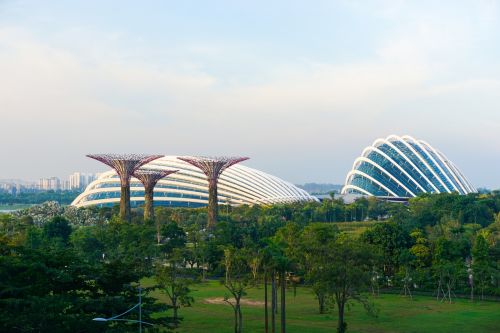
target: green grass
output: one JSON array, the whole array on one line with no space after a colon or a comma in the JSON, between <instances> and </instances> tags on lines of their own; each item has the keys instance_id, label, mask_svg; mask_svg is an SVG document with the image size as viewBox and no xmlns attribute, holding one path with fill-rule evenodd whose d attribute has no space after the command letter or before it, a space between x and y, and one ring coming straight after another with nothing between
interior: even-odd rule
<instances>
[{"instance_id":1,"label":"green grass","mask_svg":"<svg viewBox=\"0 0 500 333\"><path fill-rule=\"evenodd\" d=\"M14 204L10 205L0 205L0 212L5 211L11 211L23 209L33 206L32 204Z\"/></svg>"},{"instance_id":2,"label":"green grass","mask_svg":"<svg viewBox=\"0 0 500 333\"><path fill-rule=\"evenodd\" d=\"M451 304L438 302L433 297L417 296L412 300L396 295L382 295L372 299L379 311L378 317L373 317L367 314L361 305L355 304L347 313L348 332L368 332L372 333L383 332L403 332L407 333L428 332L450 332L454 333L483 332L498 332L500 328L500 303L490 302L478 302L472 303L467 300L457 300ZM191 308L181 308L179 314L185 318L177 331L185 333L233 332L233 314L231 306L219 304L207 304L204 300L208 298L223 297L226 293L225 289L215 280L195 286L193 294L195 302ZM322 315L318 314L317 303L309 289L301 287L297 289L296 297L291 289L287 291L287 332L293 333L306 332L335 332L337 316L335 312ZM263 332L263 306L242 305L244 332ZM258 301L263 301L263 288L255 288L250 290L246 298ZM167 302L167 298L159 291L154 294L160 301ZM144 280L145 284L151 283L151 280Z\"/></svg>"},{"instance_id":3,"label":"green grass","mask_svg":"<svg viewBox=\"0 0 500 333\"><path fill-rule=\"evenodd\" d=\"M377 224L384 223L383 221L368 221L358 222L354 221L352 222L334 222L333 224L337 226L340 231L358 236L368 229L372 227Z\"/></svg>"}]
</instances>

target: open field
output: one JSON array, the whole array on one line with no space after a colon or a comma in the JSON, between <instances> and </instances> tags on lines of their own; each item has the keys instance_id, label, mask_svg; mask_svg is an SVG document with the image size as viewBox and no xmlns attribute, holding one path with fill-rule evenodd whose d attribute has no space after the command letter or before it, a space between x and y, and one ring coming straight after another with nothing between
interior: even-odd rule
<instances>
[{"instance_id":1,"label":"open field","mask_svg":"<svg viewBox=\"0 0 500 333\"><path fill-rule=\"evenodd\" d=\"M378 317L372 317L365 313L361 305L355 304L347 313L348 332L389 332L413 333L422 332L451 332L455 333L484 332L500 332L500 303L490 302L478 302L472 303L467 300L457 300L451 304L438 302L432 297L416 296L413 301L397 295L382 295L373 299L379 312ZM212 281L195 286L193 294L195 302L191 308L181 308L179 312L184 320L177 332L189 333L206 332L233 332L233 314L232 309L229 305L221 304L220 300L226 293L224 288L218 281ZM317 303L309 289L297 287L297 293L295 297L292 288L287 293L287 332L294 333L309 332L313 333L326 332L336 332L336 313L318 315ZM263 288L255 288L250 290L247 299L253 302L242 305L244 332L263 332ZM166 302L166 296L156 291L155 296Z\"/></svg>"},{"instance_id":2,"label":"open field","mask_svg":"<svg viewBox=\"0 0 500 333\"><path fill-rule=\"evenodd\" d=\"M4 212L8 212L28 208L32 206L31 204L14 204L10 205L0 205L0 213Z\"/></svg>"},{"instance_id":3,"label":"open field","mask_svg":"<svg viewBox=\"0 0 500 333\"><path fill-rule=\"evenodd\" d=\"M361 235L363 232L377 224L386 223L383 221L364 221L362 222L355 221L351 222L333 222L333 224L337 226L339 230L339 231L354 235Z\"/></svg>"}]
</instances>

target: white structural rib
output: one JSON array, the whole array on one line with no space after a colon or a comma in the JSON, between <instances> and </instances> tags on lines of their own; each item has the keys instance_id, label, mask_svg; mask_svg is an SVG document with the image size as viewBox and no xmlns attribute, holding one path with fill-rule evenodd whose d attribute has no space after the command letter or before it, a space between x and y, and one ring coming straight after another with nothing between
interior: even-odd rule
<instances>
[{"instance_id":1,"label":"white structural rib","mask_svg":"<svg viewBox=\"0 0 500 333\"><path fill-rule=\"evenodd\" d=\"M346 194L349 189L368 195L375 195L361 185L356 185L352 184L354 175L359 175L368 180L394 197L399 197L385 185L385 180L378 181L368 174L358 169L362 163L367 163L374 167L373 172L384 174L390 178L390 183L394 182L412 196L416 196L418 193L430 191L436 193L441 193L437 186L442 186L445 192L450 193L454 191L465 194L477 191L471 183L451 161L442 153L423 140L418 140L408 135L401 136L391 135L386 138L380 138L374 141L371 146L366 147L363 151L360 157L356 158L351 169L347 174L344 187L342 189L341 193ZM416 188L410 189L407 184L407 180L399 180L397 174L393 174L383 167L388 165L385 161L381 162L372 160L369 156L372 153L376 153L407 177L410 182L415 184ZM393 158L378 147L385 145L391 150L391 154L398 154L405 162L400 164ZM433 176L436 180L436 185L428 178ZM416 178L417 174L421 177L417 180ZM410 158L411 153L416 156Z\"/></svg>"},{"instance_id":2,"label":"white structural rib","mask_svg":"<svg viewBox=\"0 0 500 333\"><path fill-rule=\"evenodd\" d=\"M318 201L318 199L310 195L306 191L299 189L290 183L268 174L242 165L235 165L222 174L219 181L219 202L235 205L269 204L308 201ZM169 202L190 205L208 204L208 186L205 175L201 171L187 163L179 160L174 156L166 156L146 165L145 167L158 170L175 168L180 171L160 180L155 189L155 194L167 194L165 195L155 195L155 202ZM94 181L73 201L72 205L79 207L100 204L118 203L120 190L119 179L114 171L111 170L102 174L98 179ZM143 196L138 197L134 192L143 191L143 185L133 177L131 183L131 200L140 204L144 200ZM88 199L92 195L98 195L97 199ZM172 193L176 196L167 196ZM104 184L108 187L100 187Z\"/></svg>"},{"instance_id":3,"label":"white structural rib","mask_svg":"<svg viewBox=\"0 0 500 333\"><path fill-rule=\"evenodd\" d=\"M392 137L393 138L402 143L422 162L438 181L448 193L451 193L451 191L442 180L439 176L434 170L416 150L407 142L400 137L396 135L392 135L388 137L389 142L390 141Z\"/></svg>"},{"instance_id":4,"label":"white structural rib","mask_svg":"<svg viewBox=\"0 0 500 333\"><path fill-rule=\"evenodd\" d=\"M413 162L409 157L405 154L396 146L386 139L380 138L376 140L375 140L372 145L368 147L363 150L362 156L368 157L366 155L366 151L371 149L372 148L377 148L377 152L383 152L379 149L377 147L383 144L387 144L388 146L394 150L409 163L416 172L420 174L420 175L435 191L439 192L437 188L434 185L428 178ZM414 180L414 179L410 177L413 180L422 188L419 183ZM397 165L400 166L394 161L392 161ZM389 156L387 155L384 153L385 156ZM401 166L400 169L402 169ZM426 192L426 190L423 191Z\"/></svg>"},{"instance_id":5,"label":"white structural rib","mask_svg":"<svg viewBox=\"0 0 500 333\"><path fill-rule=\"evenodd\" d=\"M369 163L385 174L396 183L401 187L408 193L409 193L413 196L417 196L412 191L405 186L405 185L377 163L365 157L358 157L355 161L352 169L355 170L360 163L364 162Z\"/></svg>"},{"instance_id":6,"label":"white structural rib","mask_svg":"<svg viewBox=\"0 0 500 333\"><path fill-rule=\"evenodd\" d=\"M445 165L452 170L453 170L452 174L459 180L459 184L467 189L465 193L477 192L477 190L470 182L462 173L458 168L458 167L451 162L443 153L437 150L435 150L437 154L440 158L446 162Z\"/></svg>"},{"instance_id":7,"label":"white structural rib","mask_svg":"<svg viewBox=\"0 0 500 333\"><path fill-rule=\"evenodd\" d=\"M365 194L369 196L374 196L374 194L369 192L366 190L357 186L350 184L343 186L341 193L343 194L347 194L347 190L350 189L356 190Z\"/></svg>"},{"instance_id":8,"label":"white structural rib","mask_svg":"<svg viewBox=\"0 0 500 333\"><path fill-rule=\"evenodd\" d=\"M347 176L347 179L352 176L356 174L361 176L371 181L375 184L382 188L387 192L391 194L395 197L399 197L399 195L398 195L383 184L377 180L365 173L361 171L357 170L353 170L349 172Z\"/></svg>"},{"instance_id":9,"label":"white structural rib","mask_svg":"<svg viewBox=\"0 0 500 333\"><path fill-rule=\"evenodd\" d=\"M402 139L406 141L406 139L410 140L411 141L417 145L439 170L443 175L446 179L452 188L451 189L447 186L445 187L453 191L457 190L456 191L460 194L460 191L450 178L448 175L439 164L429 151L426 147L422 146L422 144L414 138L408 135L404 135L406 136L402 136ZM434 153L434 147L433 149L430 145L428 148L430 148Z\"/></svg>"},{"instance_id":10,"label":"white structural rib","mask_svg":"<svg viewBox=\"0 0 500 333\"><path fill-rule=\"evenodd\" d=\"M443 156L439 154L439 152L426 142L422 140L420 140L420 142L433 152L436 157L440 159L440 161L442 164L447 170L450 175L454 178L455 182L452 182L448 176L446 172L445 175L448 180L455 188L459 193L463 193L465 194L468 192L464 187L457 177L456 173L452 170L446 162L447 162L443 157ZM457 188L455 184L459 185L462 191L461 190ZM415 138L413 140L416 142Z\"/></svg>"},{"instance_id":11,"label":"white structural rib","mask_svg":"<svg viewBox=\"0 0 500 333\"><path fill-rule=\"evenodd\" d=\"M477 190L467 178L458 168L457 166L447 159L448 163L449 161L449 166L454 170L459 177L459 178L464 185L465 186L469 189L469 192L467 193L477 192ZM443 155L445 159L447 157Z\"/></svg>"}]
</instances>

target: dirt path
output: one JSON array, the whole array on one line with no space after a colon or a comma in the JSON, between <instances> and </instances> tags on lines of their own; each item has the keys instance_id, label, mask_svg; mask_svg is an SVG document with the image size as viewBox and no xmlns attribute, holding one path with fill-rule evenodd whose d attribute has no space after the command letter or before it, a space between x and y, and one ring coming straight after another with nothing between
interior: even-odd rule
<instances>
[{"instance_id":1,"label":"dirt path","mask_svg":"<svg viewBox=\"0 0 500 333\"><path fill-rule=\"evenodd\" d=\"M211 304L218 304L229 305L222 297L219 297L215 298L207 298L203 300L204 303ZM241 299L240 303L241 305L258 306L264 306L264 302L260 301L256 301L245 299ZM227 300L234 304L235 302L234 298L231 298Z\"/></svg>"}]
</instances>

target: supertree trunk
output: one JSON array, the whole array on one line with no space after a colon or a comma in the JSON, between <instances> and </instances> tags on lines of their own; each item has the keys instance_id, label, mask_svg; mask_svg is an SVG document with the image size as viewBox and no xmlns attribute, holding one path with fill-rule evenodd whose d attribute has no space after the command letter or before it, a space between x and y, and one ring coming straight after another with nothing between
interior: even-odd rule
<instances>
[{"instance_id":1,"label":"supertree trunk","mask_svg":"<svg viewBox=\"0 0 500 333\"><path fill-rule=\"evenodd\" d=\"M208 228L214 228L216 224L218 217L218 198L217 181L210 181L209 184L208 210L208 222L207 224Z\"/></svg>"},{"instance_id":2,"label":"supertree trunk","mask_svg":"<svg viewBox=\"0 0 500 333\"><path fill-rule=\"evenodd\" d=\"M164 156L164 155L127 154L126 154L90 154L86 156L99 161L113 168L116 172L120 179L121 188L120 207L120 218L129 222L131 221L130 196L130 179L133 173L143 165Z\"/></svg>"},{"instance_id":3,"label":"supertree trunk","mask_svg":"<svg viewBox=\"0 0 500 333\"><path fill-rule=\"evenodd\" d=\"M123 220L127 220L129 223L131 220L130 197L130 186L131 185L127 184L121 186L120 207L120 218Z\"/></svg>"},{"instance_id":4,"label":"supertree trunk","mask_svg":"<svg viewBox=\"0 0 500 333\"><path fill-rule=\"evenodd\" d=\"M145 197L144 204L144 221L151 220L155 221L154 210L154 188L159 180L169 175L178 171L179 170L159 170L143 169L139 169L133 172L133 176L137 178L143 184L144 188ZM160 226L159 221L156 221L157 239L158 245L161 241L160 232Z\"/></svg>"},{"instance_id":5,"label":"supertree trunk","mask_svg":"<svg viewBox=\"0 0 500 333\"><path fill-rule=\"evenodd\" d=\"M178 159L182 160L198 168L207 176L208 184L208 215L207 228L214 228L217 222L218 210L217 184L220 176L224 170L240 162L249 159L246 157L207 157L200 156L196 157L178 157Z\"/></svg>"},{"instance_id":6,"label":"supertree trunk","mask_svg":"<svg viewBox=\"0 0 500 333\"><path fill-rule=\"evenodd\" d=\"M153 188L147 188L149 189L145 189L145 194L144 213L144 220L154 220L154 216L153 199Z\"/></svg>"}]
</instances>

